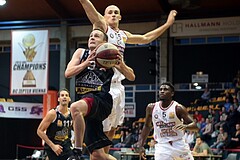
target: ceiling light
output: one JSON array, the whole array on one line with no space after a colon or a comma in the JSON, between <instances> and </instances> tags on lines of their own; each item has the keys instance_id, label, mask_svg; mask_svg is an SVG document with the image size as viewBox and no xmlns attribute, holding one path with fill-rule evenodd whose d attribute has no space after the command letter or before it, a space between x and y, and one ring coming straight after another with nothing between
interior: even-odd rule
<instances>
[{"instance_id":1,"label":"ceiling light","mask_svg":"<svg viewBox=\"0 0 240 160\"><path fill-rule=\"evenodd\" d=\"M6 4L6 0L0 0L0 5L2 6Z\"/></svg>"},{"instance_id":2,"label":"ceiling light","mask_svg":"<svg viewBox=\"0 0 240 160\"><path fill-rule=\"evenodd\" d=\"M198 89L202 89L202 87L201 86L197 86L194 88Z\"/></svg>"},{"instance_id":3,"label":"ceiling light","mask_svg":"<svg viewBox=\"0 0 240 160\"><path fill-rule=\"evenodd\" d=\"M196 87L197 85L198 87L198 83L197 83L192 84Z\"/></svg>"}]
</instances>

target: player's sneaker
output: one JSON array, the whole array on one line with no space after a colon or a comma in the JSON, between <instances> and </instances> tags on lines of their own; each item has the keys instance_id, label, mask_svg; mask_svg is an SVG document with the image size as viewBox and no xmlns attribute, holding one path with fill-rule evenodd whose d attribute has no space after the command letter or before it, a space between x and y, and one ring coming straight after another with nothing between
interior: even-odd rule
<instances>
[{"instance_id":1,"label":"player's sneaker","mask_svg":"<svg viewBox=\"0 0 240 160\"><path fill-rule=\"evenodd\" d=\"M73 151L73 155L68 158L67 160L82 160L81 155L82 157L82 151L79 149L74 148Z\"/></svg>"}]
</instances>

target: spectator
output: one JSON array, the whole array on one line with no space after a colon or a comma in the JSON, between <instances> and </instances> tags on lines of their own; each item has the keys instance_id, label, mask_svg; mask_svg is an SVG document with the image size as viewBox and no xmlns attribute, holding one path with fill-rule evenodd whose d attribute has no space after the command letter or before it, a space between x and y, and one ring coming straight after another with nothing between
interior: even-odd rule
<instances>
[{"instance_id":1,"label":"spectator","mask_svg":"<svg viewBox=\"0 0 240 160\"><path fill-rule=\"evenodd\" d=\"M211 97L211 94L209 89L207 88L206 87L203 93L200 98L195 100L195 104L200 105L204 105L208 103Z\"/></svg>"},{"instance_id":2,"label":"spectator","mask_svg":"<svg viewBox=\"0 0 240 160\"><path fill-rule=\"evenodd\" d=\"M205 125L206 127L206 122L204 117L203 116L200 122L200 130L199 131L201 136L204 131Z\"/></svg>"},{"instance_id":3,"label":"spectator","mask_svg":"<svg viewBox=\"0 0 240 160\"><path fill-rule=\"evenodd\" d=\"M198 156L202 155L205 156L211 154L209 155L213 154L210 147L209 146L206 142L204 142L202 137L201 136L197 136L199 137L196 137L196 143L193 149L192 154L195 155L200 155Z\"/></svg>"},{"instance_id":4,"label":"spectator","mask_svg":"<svg viewBox=\"0 0 240 160\"><path fill-rule=\"evenodd\" d=\"M203 127L202 132L203 130L202 135L205 141L209 144L211 139L211 135L213 131L212 122L208 119L210 118L206 118L206 124L204 128Z\"/></svg>"},{"instance_id":5,"label":"spectator","mask_svg":"<svg viewBox=\"0 0 240 160\"><path fill-rule=\"evenodd\" d=\"M118 143L114 145L114 148L130 148L133 143L134 145L134 140L131 132L128 131L130 130L126 130L125 132L125 136L126 135L124 140L123 141L123 142Z\"/></svg>"},{"instance_id":6,"label":"spectator","mask_svg":"<svg viewBox=\"0 0 240 160\"><path fill-rule=\"evenodd\" d=\"M234 109L237 109L239 106L239 102L237 98L238 97L234 97L233 99L233 103Z\"/></svg>"},{"instance_id":7,"label":"spectator","mask_svg":"<svg viewBox=\"0 0 240 160\"><path fill-rule=\"evenodd\" d=\"M204 92L201 96L202 104L204 104L208 103L211 97L211 93L209 89L207 88L205 88Z\"/></svg>"},{"instance_id":8,"label":"spectator","mask_svg":"<svg viewBox=\"0 0 240 160\"><path fill-rule=\"evenodd\" d=\"M214 144L209 147L212 148L216 148L216 151L215 149L214 154L222 154L222 150L223 146L225 146L228 136L228 133L224 131L223 127L220 127L219 129L219 133L217 137L217 141L213 143Z\"/></svg>"},{"instance_id":9,"label":"spectator","mask_svg":"<svg viewBox=\"0 0 240 160\"><path fill-rule=\"evenodd\" d=\"M195 143L196 137L196 136L195 132L191 131L185 131L184 137L183 137L187 143L188 143L190 148L193 148Z\"/></svg>"},{"instance_id":10,"label":"spectator","mask_svg":"<svg viewBox=\"0 0 240 160\"><path fill-rule=\"evenodd\" d=\"M228 117L226 121L225 126L227 130L230 135L235 131L234 127L231 126L235 126L235 123L236 125L239 118L238 115L239 117L238 112L236 108L235 110L233 105L231 105L228 113Z\"/></svg>"},{"instance_id":11,"label":"spectator","mask_svg":"<svg viewBox=\"0 0 240 160\"><path fill-rule=\"evenodd\" d=\"M230 107L232 104L229 99L229 98L226 97L225 101L224 106L226 110L226 112L229 112Z\"/></svg>"},{"instance_id":12,"label":"spectator","mask_svg":"<svg viewBox=\"0 0 240 160\"><path fill-rule=\"evenodd\" d=\"M229 140L227 146L226 144L226 148L235 148L239 146L240 146L240 124L238 124L240 123L236 124L236 130L231 136Z\"/></svg>"},{"instance_id":13,"label":"spectator","mask_svg":"<svg viewBox=\"0 0 240 160\"><path fill-rule=\"evenodd\" d=\"M197 119L198 122L200 122L203 116L201 115L203 114L201 114L196 110L193 116L193 118Z\"/></svg>"},{"instance_id":14,"label":"spectator","mask_svg":"<svg viewBox=\"0 0 240 160\"><path fill-rule=\"evenodd\" d=\"M226 122L228 115L227 115L225 107L222 107L222 111L220 113L220 118L218 123L216 123L214 127L215 127L215 131L216 130L221 126L222 127Z\"/></svg>"}]
</instances>

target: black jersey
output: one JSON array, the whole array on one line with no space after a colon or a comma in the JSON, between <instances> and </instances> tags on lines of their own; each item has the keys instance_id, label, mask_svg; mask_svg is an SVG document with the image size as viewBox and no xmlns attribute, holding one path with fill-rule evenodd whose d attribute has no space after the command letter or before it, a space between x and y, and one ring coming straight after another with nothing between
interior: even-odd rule
<instances>
[{"instance_id":1,"label":"black jersey","mask_svg":"<svg viewBox=\"0 0 240 160\"><path fill-rule=\"evenodd\" d=\"M69 110L69 115L66 117L58 111L58 107L55 108L57 114L56 118L50 125L47 130L46 134L51 141L55 144L59 144L59 145L63 146L68 143L71 143L71 131L73 127L72 126L72 118ZM45 142L45 149L50 149L50 148Z\"/></svg>"},{"instance_id":2,"label":"black jersey","mask_svg":"<svg viewBox=\"0 0 240 160\"><path fill-rule=\"evenodd\" d=\"M87 93L94 92L109 92L110 88L111 80L114 73L112 69L104 69L99 67L95 65L93 65L93 66L85 68L81 73L76 76L76 85L75 83L76 93L79 95L83 95ZM80 62L86 60L89 55L89 50L85 50L85 51L82 57L81 58Z\"/></svg>"}]
</instances>

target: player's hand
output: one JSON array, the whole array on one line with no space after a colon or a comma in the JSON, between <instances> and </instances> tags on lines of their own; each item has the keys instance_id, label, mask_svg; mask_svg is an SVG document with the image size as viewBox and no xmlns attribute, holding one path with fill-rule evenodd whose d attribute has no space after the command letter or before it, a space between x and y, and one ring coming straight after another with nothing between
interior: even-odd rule
<instances>
[{"instance_id":1,"label":"player's hand","mask_svg":"<svg viewBox=\"0 0 240 160\"><path fill-rule=\"evenodd\" d=\"M117 58L118 56L117 61L114 67L117 67L115 68L120 69L122 65L126 65L125 64L123 60L123 56L119 51L119 55L118 53Z\"/></svg>"},{"instance_id":2,"label":"player's hand","mask_svg":"<svg viewBox=\"0 0 240 160\"><path fill-rule=\"evenodd\" d=\"M55 153L58 157L63 151L63 147L57 144L53 146L52 149Z\"/></svg>"},{"instance_id":3,"label":"player's hand","mask_svg":"<svg viewBox=\"0 0 240 160\"><path fill-rule=\"evenodd\" d=\"M173 130L185 130L187 126L188 125L183 124L184 121L183 120L182 118L181 122L182 123L173 127Z\"/></svg>"},{"instance_id":4,"label":"player's hand","mask_svg":"<svg viewBox=\"0 0 240 160\"><path fill-rule=\"evenodd\" d=\"M175 10L171 10L168 16L167 23L167 24L171 26L174 22L175 20L175 16L177 15L177 11Z\"/></svg>"},{"instance_id":5,"label":"player's hand","mask_svg":"<svg viewBox=\"0 0 240 160\"><path fill-rule=\"evenodd\" d=\"M134 151L137 153L139 153L139 159L142 160L140 159L146 160L147 158L146 157L145 148L140 146L137 142L135 145L134 143Z\"/></svg>"}]
</instances>

